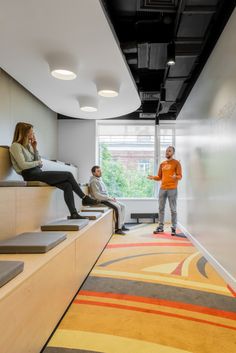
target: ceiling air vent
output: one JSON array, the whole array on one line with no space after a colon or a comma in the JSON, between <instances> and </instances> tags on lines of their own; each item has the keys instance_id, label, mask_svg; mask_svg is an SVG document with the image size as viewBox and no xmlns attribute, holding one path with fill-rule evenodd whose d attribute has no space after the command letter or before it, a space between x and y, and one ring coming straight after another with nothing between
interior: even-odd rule
<instances>
[{"instance_id":1,"label":"ceiling air vent","mask_svg":"<svg viewBox=\"0 0 236 353\"><path fill-rule=\"evenodd\" d=\"M150 92L146 91L145 92L141 91L140 94L140 99L143 101L154 101L159 100L159 92L151 91Z\"/></svg>"},{"instance_id":2,"label":"ceiling air vent","mask_svg":"<svg viewBox=\"0 0 236 353\"><path fill-rule=\"evenodd\" d=\"M139 118L155 118L156 117L156 113L139 113Z\"/></svg>"},{"instance_id":3,"label":"ceiling air vent","mask_svg":"<svg viewBox=\"0 0 236 353\"><path fill-rule=\"evenodd\" d=\"M159 11L164 12L164 11L168 12L174 12L177 7L178 3L178 0L139 0L138 2L138 6L137 10L140 11L151 11L151 10L155 11Z\"/></svg>"}]
</instances>

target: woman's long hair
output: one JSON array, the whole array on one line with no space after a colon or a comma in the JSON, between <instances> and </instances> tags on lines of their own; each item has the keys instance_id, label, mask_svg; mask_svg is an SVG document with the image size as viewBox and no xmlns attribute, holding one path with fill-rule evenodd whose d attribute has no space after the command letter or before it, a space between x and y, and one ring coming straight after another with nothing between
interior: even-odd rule
<instances>
[{"instance_id":1,"label":"woman's long hair","mask_svg":"<svg viewBox=\"0 0 236 353\"><path fill-rule=\"evenodd\" d=\"M33 128L33 125L28 123L20 122L19 121L16 125L14 133L14 135L12 143L16 142L22 144L20 145L26 146L28 143L28 134L31 128Z\"/></svg>"}]
</instances>

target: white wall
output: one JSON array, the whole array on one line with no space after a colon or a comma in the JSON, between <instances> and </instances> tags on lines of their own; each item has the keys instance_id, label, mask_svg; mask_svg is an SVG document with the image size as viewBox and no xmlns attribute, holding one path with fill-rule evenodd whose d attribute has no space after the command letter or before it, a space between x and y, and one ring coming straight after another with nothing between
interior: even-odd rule
<instances>
[{"instance_id":1,"label":"white wall","mask_svg":"<svg viewBox=\"0 0 236 353\"><path fill-rule=\"evenodd\" d=\"M40 153L43 157L50 159L57 159L57 114L53 112L26 90L12 78L6 74L3 70L0 69L0 145L10 145L12 141L15 126L17 122L21 121L28 122L34 125L34 128L37 136Z\"/></svg>"},{"instance_id":2,"label":"white wall","mask_svg":"<svg viewBox=\"0 0 236 353\"><path fill-rule=\"evenodd\" d=\"M84 184L88 182L91 175L91 167L95 164L96 156L95 158L96 145L96 120L59 120L58 127L58 159L62 161L71 163L78 166L78 172L79 182Z\"/></svg>"},{"instance_id":3,"label":"white wall","mask_svg":"<svg viewBox=\"0 0 236 353\"><path fill-rule=\"evenodd\" d=\"M236 145L236 66L235 55L236 11L234 11L225 29L183 108L177 122L176 140L178 153L183 165L184 177L180 187L179 207L180 213L180 222L212 259L218 267L227 277L231 284L236 288L236 259L235 255L236 243L235 231L236 227L236 219L235 215L236 205L236 184L235 180L236 170L236 161L235 157Z\"/></svg>"},{"instance_id":4,"label":"white wall","mask_svg":"<svg viewBox=\"0 0 236 353\"><path fill-rule=\"evenodd\" d=\"M123 198L119 200L126 205L126 217L125 221L135 223L136 221L135 219L131 219L130 216L131 213L158 213L158 200L153 198L154 199L127 199ZM166 220L169 221L170 217L169 212L167 206L166 213ZM140 222L152 222L152 219L140 219Z\"/></svg>"}]
</instances>

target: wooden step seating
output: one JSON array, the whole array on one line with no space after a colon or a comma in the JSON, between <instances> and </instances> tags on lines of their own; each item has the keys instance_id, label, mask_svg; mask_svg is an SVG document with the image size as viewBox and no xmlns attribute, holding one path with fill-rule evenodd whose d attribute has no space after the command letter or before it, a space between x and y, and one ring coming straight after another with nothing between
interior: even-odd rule
<instances>
[{"instance_id":1,"label":"wooden step seating","mask_svg":"<svg viewBox=\"0 0 236 353\"><path fill-rule=\"evenodd\" d=\"M99 212L103 213L108 211L109 209L108 207L104 206L82 206L81 211L82 212Z\"/></svg>"},{"instance_id":2,"label":"wooden step seating","mask_svg":"<svg viewBox=\"0 0 236 353\"><path fill-rule=\"evenodd\" d=\"M25 267L23 272L6 284L0 290L0 332L5 332L0 338L1 353L39 353L62 316L81 285L93 266L112 234L112 210L105 213L97 220L91 221L82 229L78 231L66 231L67 238L55 247L46 253L42 254L0 254L0 261L22 261Z\"/></svg>"},{"instance_id":3,"label":"wooden step seating","mask_svg":"<svg viewBox=\"0 0 236 353\"><path fill-rule=\"evenodd\" d=\"M47 184L33 181L31 182L26 182L13 170L10 159L9 148L8 146L0 146L0 220L1 224L0 231L0 240L8 238L24 232L39 229L41 225L55 219L65 217L68 213L67 208L64 201L63 192L55 187L48 186ZM44 170L70 171L77 180L78 171L76 167L67 165L63 163L58 163L43 159ZM77 209L81 209L81 200L76 196L75 201Z\"/></svg>"},{"instance_id":4,"label":"wooden step seating","mask_svg":"<svg viewBox=\"0 0 236 353\"><path fill-rule=\"evenodd\" d=\"M0 332L5 333L0 336L0 353L36 353L40 352L83 282L87 276L112 235L112 210L106 209L98 219L88 222L84 228L76 231L66 231L66 239L46 253L8 254L0 254L0 261L16 261L23 264L24 270L0 288ZM19 185L11 186L0 187L0 240L10 239L21 233L30 232L40 232L40 226L62 218L66 219L68 212L65 205L62 191L50 186L42 187ZM11 180L11 175L6 175L6 162L1 157L2 148L0 146L0 181ZM76 208L81 209L81 200L76 197Z\"/></svg>"}]
</instances>

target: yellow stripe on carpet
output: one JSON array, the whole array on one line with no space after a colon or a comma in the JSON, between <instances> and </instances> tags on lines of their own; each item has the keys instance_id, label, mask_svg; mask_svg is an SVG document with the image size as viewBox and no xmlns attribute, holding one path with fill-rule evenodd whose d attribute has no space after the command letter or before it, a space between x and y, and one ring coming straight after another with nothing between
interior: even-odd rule
<instances>
[{"instance_id":1,"label":"yellow stripe on carpet","mask_svg":"<svg viewBox=\"0 0 236 353\"><path fill-rule=\"evenodd\" d=\"M137 352L142 353L191 353L191 352L184 350L158 344L155 344L143 341L104 334L100 334L92 332L65 330L59 329L50 341L48 346L55 347L61 347L74 349L87 350L92 350L107 353L133 353Z\"/></svg>"}]
</instances>

